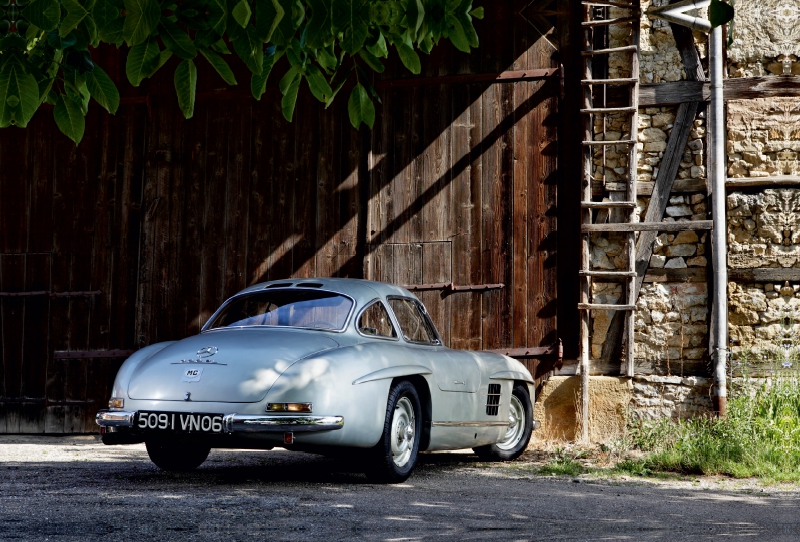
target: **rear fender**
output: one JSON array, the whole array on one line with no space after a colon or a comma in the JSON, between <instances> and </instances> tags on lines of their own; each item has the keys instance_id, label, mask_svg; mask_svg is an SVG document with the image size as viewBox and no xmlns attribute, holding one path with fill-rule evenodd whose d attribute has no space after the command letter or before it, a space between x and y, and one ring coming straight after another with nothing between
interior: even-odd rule
<instances>
[{"instance_id":1,"label":"rear fender","mask_svg":"<svg viewBox=\"0 0 800 542\"><path fill-rule=\"evenodd\" d=\"M128 358L121 366L116 376L112 390L112 397L119 397L128 398L127 389L128 391L128 383L133 372L138 364L154 355L163 349L177 342L178 341L167 341L156 343L143 348L137 351Z\"/></svg>"}]
</instances>

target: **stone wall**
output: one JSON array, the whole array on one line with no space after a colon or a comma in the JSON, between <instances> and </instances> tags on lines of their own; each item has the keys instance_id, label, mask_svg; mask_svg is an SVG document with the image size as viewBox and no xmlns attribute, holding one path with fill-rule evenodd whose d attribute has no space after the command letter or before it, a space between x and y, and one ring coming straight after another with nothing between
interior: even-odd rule
<instances>
[{"instance_id":1,"label":"stone wall","mask_svg":"<svg viewBox=\"0 0 800 542\"><path fill-rule=\"evenodd\" d=\"M728 114L728 136L727 140L728 166L728 176L733 178L742 177L765 177L779 175L800 175L800 161L797 156L800 151L800 101L796 98L770 98L733 101L727 102Z\"/></svg>"},{"instance_id":2,"label":"stone wall","mask_svg":"<svg viewBox=\"0 0 800 542\"><path fill-rule=\"evenodd\" d=\"M734 24L732 34L733 41L728 48L729 73L730 77L743 77L785 74L800 74L800 65L797 61L800 56L800 0L736 0Z\"/></svg>"}]
</instances>

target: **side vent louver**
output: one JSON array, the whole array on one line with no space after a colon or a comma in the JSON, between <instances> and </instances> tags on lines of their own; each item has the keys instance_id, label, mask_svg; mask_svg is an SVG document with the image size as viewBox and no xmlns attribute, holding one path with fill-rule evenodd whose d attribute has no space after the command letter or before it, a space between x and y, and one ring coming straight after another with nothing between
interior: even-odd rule
<instances>
[{"instance_id":1,"label":"side vent louver","mask_svg":"<svg viewBox=\"0 0 800 542\"><path fill-rule=\"evenodd\" d=\"M488 389L488 394L486 407L486 411L487 415L494 416L498 414L501 395L501 384L489 384Z\"/></svg>"}]
</instances>

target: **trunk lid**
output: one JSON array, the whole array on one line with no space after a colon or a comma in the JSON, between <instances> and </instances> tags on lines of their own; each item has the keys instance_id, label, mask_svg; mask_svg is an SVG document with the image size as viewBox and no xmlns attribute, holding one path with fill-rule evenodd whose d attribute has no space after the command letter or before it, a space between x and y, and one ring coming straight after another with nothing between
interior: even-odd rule
<instances>
[{"instance_id":1,"label":"trunk lid","mask_svg":"<svg viewBox=\"0 0 800 542\"><path fill-rule=\"evenodd\" d=\"M191 393L190 401L245 403L261 401L279 376L295 361L319 352L338 347L338 343L326 332L291 329L261 328L240 328L214 331L187 338L165 348L137 366L130 379L128 391L130 399L184 401L186 392Z\"/></svg>"}]
</instances>

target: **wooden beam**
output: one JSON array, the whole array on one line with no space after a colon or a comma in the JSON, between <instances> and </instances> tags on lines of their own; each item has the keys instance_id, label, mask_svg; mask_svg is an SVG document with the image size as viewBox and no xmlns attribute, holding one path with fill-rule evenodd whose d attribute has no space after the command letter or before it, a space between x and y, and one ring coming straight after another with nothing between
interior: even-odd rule
<instances>
[{"instance_id":1,"label":"wooden beam","mask_svg":"<svg viewBox=\"0 0 800 542\"><path fill-rule=\"evenodd\" d=\"M780 176L760 177L728 178L726 181L726 188L731 190L766 187L791 187L800 186L800 176L794 175L782 175Z\"/></svg>"},{"instance_id":2,"label":"wooden beam","mask_svg":"<svg viewBox=\"0 0 800 542\"><path fill-rule=\"evenodd\" d=\"M672 193L707 193L706 179L683 179L674 181L672 189ZM592 191L593 197L598 197L603 196L604 192L623 192L627 191L627 183L621 182L608 182L604 185L599 181L593 181L592 186ZM637 184L637 196L651 196L654 188L654 182L645 182L639 181Z\"/></svg>"},{"instance_id":3,"label":"wooden beam","mask_svg":"<svg viewBox=\"0 0 800 542\"><path fill-rule=\"evenodd\" d=\"M757 98L784 97L796 97L800 96L800 76L792 75L773 76L738 78L733 78L725 79L723 90L724 100L735 100Z\"/></svg>"},{"instance_id":4,"label":"wooden beam","mask_svg":"<svg viewBox=\"0 0 800 542\"><path fill-rule=\"evenodd\" d=\"M581 231L585 233L590 232L612 232L635 231L646 232L648 236L652 236L651 245L657 236L657 232L681 231L690 230L709 230L713 229L713 220L697 220L695 221L663 222L618 223L590 224L582 224ZM637 275L641 275L637 269Z\"/></svg>"},{"instance_id":5,"label":"wooden beam","mask_svg":"<svg viewBox=\"0 0 800 542\"><path fill-rule=\"evenodd\" d=\"M741 282L771 282L800 281L800 268L751 268L747 269L728 269L728 276L730 281Z\"/></svg>"},{"instance_id":6,"label":"wooden beam","mask_svg":"<svg viewBox=\"0 0 800 542\"><path fill-rule=\"evenodd\" d=\"M640 85L639 108L670 105L674 105L690 101L699 101L697 102L709 101L710 97L710 87L709 83L700 81L680 81L663 83Z\"/></svg>"}]
</instances>

